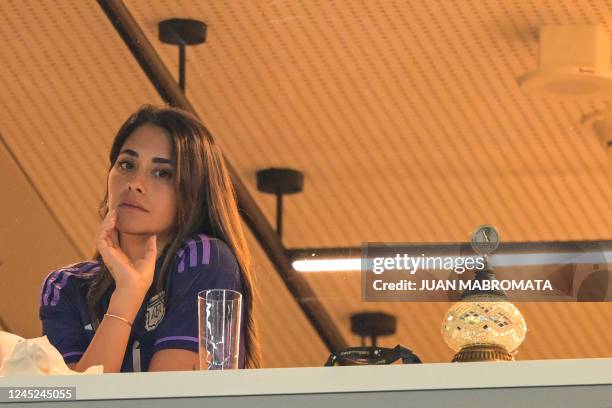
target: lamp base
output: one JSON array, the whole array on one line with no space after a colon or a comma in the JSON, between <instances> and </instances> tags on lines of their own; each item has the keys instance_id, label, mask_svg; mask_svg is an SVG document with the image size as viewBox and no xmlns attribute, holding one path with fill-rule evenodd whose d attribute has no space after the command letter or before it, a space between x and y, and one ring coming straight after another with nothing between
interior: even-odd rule
<instances>
[{"instance_id":1,"label":"lamp base","mask_svg":"<svg viewBox=\"0 0 612 408\"><path fill-rule=\"evenodd\" d=\"M514 357L503 347L492 345L472 345L464 347L453 356L452 362L466 362L489 361L514 361Z\"/></svg>"}]
</instances>

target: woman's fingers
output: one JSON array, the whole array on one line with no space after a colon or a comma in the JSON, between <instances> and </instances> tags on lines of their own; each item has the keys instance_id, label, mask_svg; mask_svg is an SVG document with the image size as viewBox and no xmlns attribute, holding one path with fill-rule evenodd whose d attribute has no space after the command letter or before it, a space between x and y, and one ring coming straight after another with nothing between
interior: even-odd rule
<instances>
[{"instance_id":1,"label":"woman's fingers","mask_svg":"<svg viewBox=\"0 0 612 408\"><path fill-rule=\"evenodd\" d=\"M151 235L147 240L145 246L145 250L144 259L146 263L150 265L150 264L155 265L155 263L157 256L156 235Z\"/></svg>"},{"instance_id":2,"label":"woman's fingers","mask_svg":"<svg viewBox=\"0 0 612 408\"><path fill-rule=\"evenodd\" d=\"M114 228L110 231L109 236L109 238L113 248L119 248L120 246L119 241L119 237L118 230L115 228Z\"/></svg>"},{"instance_id":3,"label":"woman's fingers","mask_svg":"<svg viewBox=\"0 0 612 408\"><path fill-rule=\"evenodd\" d=\"M117 233L115 229L116 215L116 211L112 210L107 214L105 218L100 225L96 239L96 245L103 257L107 256L110 249L118 247L118 240Z\"/></svg>"},{"instance_id":4,"label":"woman's fingers","mask_svg":"<svg viewBox=\"0 0 612 408\"><path fill-rule=\"evenodd\" d=\"M156 239L156 235L152 235L147 239L145 249L145 257L147 257L151 255L151 253L154 257L157 253Z\"/></svg>"},{"instance_id":5,"label":"woman's fingers","mask_svg":"<svg viewBox=\"0 0 612 408\"><path fill-rule=\"evenodd\" d=\"M108 233L109 237L111 243L114 248L118 248L120 247L118 230L116 228L117 219L117 215L116 210L113 210L114 214L111 217L111 223L112 227Z\"/></svg>"},{"instance_id":6,"label":"woman's fingers","mask_svg":"<svg viewBox=\"0 0 612 408\"><path fill-rule=\"evenodd\" d=\"M134 262L135 269L139 276L140 281L140 285L142 285L148 289L152 283L154 274L157 255L157 240L156 235L150 235L145 242L145 250L142 258Z\"/></svg>"}]
</instances>

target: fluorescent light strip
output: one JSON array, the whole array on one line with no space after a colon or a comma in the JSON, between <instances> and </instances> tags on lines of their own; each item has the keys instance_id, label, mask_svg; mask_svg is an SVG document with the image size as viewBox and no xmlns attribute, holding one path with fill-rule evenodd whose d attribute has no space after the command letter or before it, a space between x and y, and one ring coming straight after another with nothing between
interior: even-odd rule
<instances>
[{"instance_id":1,"label":"fluorescent light strip","mask_svg":"<svg viewBox=\"0 0 612 408\"><path fill-rule=\"evenodd\" d=\"M323 259L301 260L296 260L292 262L292 265L295 270L299 272L305 272L350 271L361 271L361 258L337 258L335 259Z\"/></svg>"},{"instance_id":2,"label":"fluorescent light strip","mask_svg":"<svg viewBox=\"0 0 612 408\"><path fill-rule=\"evenodd\" d=\"M567 252L565 253L545 253L523 254L507 254L491 255L491 262L492 266L518 266L541 265L581 264L608 263L612 263L612 252Z\"/></svg>"},{"instance_id":3,"label":"fluorescent light strip","mask_svg":"<svg viewBox=\"0 0 612 408\"><path fill-rule=\"evenodd\" d=\"M506 254L492 255L490 259L492 266L499 267L541 265L585 264L594 263L612 263L612 252L569 252L567 253L543 253L521 254ZM347 271L361 271L361 258L331 258L329 259L302 259L292 261L292 267L299 272L324 272Z\"/></svg>"}]
</instances>

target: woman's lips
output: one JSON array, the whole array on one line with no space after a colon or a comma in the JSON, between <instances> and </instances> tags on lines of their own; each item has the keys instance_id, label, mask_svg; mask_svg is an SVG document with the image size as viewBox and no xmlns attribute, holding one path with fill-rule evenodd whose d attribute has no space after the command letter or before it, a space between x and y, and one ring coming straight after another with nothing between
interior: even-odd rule
<instances>
[{"instance_id":1,"label":"woman's lips","mask_svg":"<svg viewBox=\"0 0 612 408\"><path fill-rule=\"evenodd\" d=\"M145 212L149 212L137 206L136 206L128 204L121 204L119 207L126 210L133 210Z\"/></svg>"}]
</instances>

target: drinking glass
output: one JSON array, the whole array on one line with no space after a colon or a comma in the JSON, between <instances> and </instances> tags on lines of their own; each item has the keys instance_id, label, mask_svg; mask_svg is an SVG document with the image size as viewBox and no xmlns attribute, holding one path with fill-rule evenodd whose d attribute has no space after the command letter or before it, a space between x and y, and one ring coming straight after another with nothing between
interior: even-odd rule
<instances>
[{"instance_id":1,"label":"drinking glass","mask_svg":"<svg viewBox=\"0 0 612 408\"><path fill-rule=\"evenodd\" d=\"M199 341L199 360L200 370L215 370L238 369L238 361L240 334L242 298L241 293L233 290L223 289L213 289L198 292Z\"/></svg>"}]
</instances>

